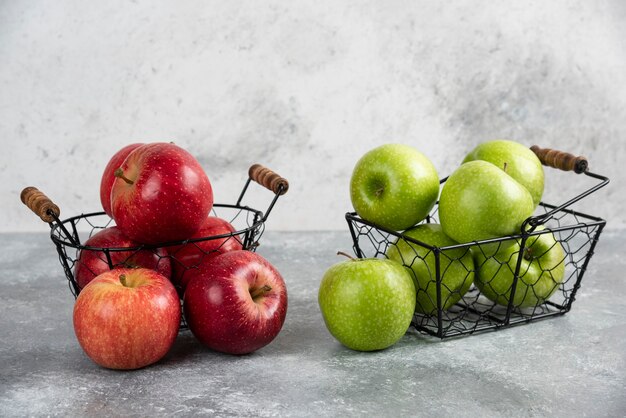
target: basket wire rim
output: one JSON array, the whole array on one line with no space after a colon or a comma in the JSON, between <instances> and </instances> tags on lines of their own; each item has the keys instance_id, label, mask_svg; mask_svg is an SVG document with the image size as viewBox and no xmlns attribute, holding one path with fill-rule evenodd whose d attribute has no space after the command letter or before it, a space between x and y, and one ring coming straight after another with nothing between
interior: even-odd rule
<instances>
[{"instance_id":1,"label":"basket wire rim","mask_svg":"<svg viewBox=\"0 0 626 418\"><path fill-rule=\"evenodd\" d=\"M62 226L71 225L72 227L74 221L102 216L109 216L103 211L85 213L67 218L51 224L51 229L50 233L51 239L55 244L80 250L120 252L123 251L136 251L144 249L152 249L177 246L198 242L220 239L243 235L250 233L264 224L263 215L262 211L244 205L215 203L212 207L236 209L248 212L254 215L255 219L250 226L225 234L214 235L202 237L151 244L141 244L131 247L100 247L88 246L81 243L73 243L63 230ZM109 217L111 223L114 220Z\"/></svg>"}]
</instances>

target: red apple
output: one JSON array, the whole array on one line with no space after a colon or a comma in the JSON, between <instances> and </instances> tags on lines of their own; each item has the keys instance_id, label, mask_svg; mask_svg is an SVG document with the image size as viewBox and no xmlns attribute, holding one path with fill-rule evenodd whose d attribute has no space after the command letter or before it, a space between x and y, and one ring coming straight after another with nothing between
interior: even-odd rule
<instances>
[{"instance_id":1,"label":"red apple","mask_svg":"<svg viewBox=\"0 0 626 418\"><path fill-rule=\"evenodd\" d=\"M190 276L186 274L187 270L200 266L200 264L208 262L217 255L230 251L238 250L242 250L242 243L238 236L234 235L221 238L204 240L177 246L168 247L167 252L172 258L172 269L173 271L171 279L173 283L184 291ZM191 238L192 239L230 234L236 231L234 227L227 221L218 217L208 216L204 221L201 227Z\"/></svg>"},{"instance_id":2,"label":"red apple","mask_svg":"<svg viewBox=\"0 0 626 418\"><path fill-rule=\"evenodd\" d=\"M132 268L141 267L155 270L169 278L172 272L170 259L164 249L147 249L123 251L110 251L109 253L113 267L123 267ZM84 288L94 278L104 272L110 270L106 255L103 251L86 249L80 251L74 270L74 277L80 289ZM102 230L92 236L83 245L87 247L104 248L138 248L140 244L126 237L117 227L113 226Z\"/></svg>"},{"instance_id":3,"label":"red apple","mask_svg":"<svg viewBox=\"0 0 626 418\"><path fill-rule=\"evenodd\" d=\"M120 167L129 154L135 149L144 144L141 143L134 143L124 147L115 153L106 166L103 172L100 185L100 198L102 206L107 215L112 217L111 204L111 189L116 178L114 173L116 169Z\"/></svg>"},{"instance_id":4,"label":"red apple","mask_svg":"<svg viewBox=\"0 0 626 418\"><path fill-rule=\"evenodd\" d=\"M199 162L187 151L171 143L150 143L139 147L130 153L120 168L115 172L116 178L111 193L112 216L123 233L138 242L152 244L170 242L189 238L198 230L209 213L213 204L213 195L211 185Z\"/></svg>"},{"instance_id":5,"label":"red apple","mask_svg":"<svg viewBox=\"0 0 626 418\"><path fill-rule=\"evenodd\" d=\"M100 366L113 369L137 369L159 361L171 349L179 330L181 315L180 301L174 287L167 278L153 270L147 269L114 269L101 274L85 287L79 295L74 306L73 317L74 330L79 343L87 355Z\"/></svg>"},{"instance_id":6,"label":"red apple","mask_svg":"<svg viewBox=\"0 0 626 418\"><path fill-rule=\"evenodd\" d=\"M258 254L243 250L223 253L197 269L190 270L191 276L184 294L184 315L190 330L204 345L214 350L231 354L247 354L259 349L270 343L279 334L285 319L287 308L287 293L285 283L279 272L266 260Z\"/></svg>"}]
</instances>

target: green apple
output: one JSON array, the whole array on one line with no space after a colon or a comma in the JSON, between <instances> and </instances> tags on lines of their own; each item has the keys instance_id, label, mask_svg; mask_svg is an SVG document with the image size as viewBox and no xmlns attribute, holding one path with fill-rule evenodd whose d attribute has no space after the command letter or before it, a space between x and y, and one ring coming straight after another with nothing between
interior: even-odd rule
<instances>
[{"instance_id":1,"label":"green apple","mask_svg":"<svg viewBox=\"0 0 626 418\"><path fill-rule=\"evenodd\" d=\"M543 194L544 188L544 169L539 159L531 149L517 142L508 140L492 140L480 144L469 153L463 161L463 163L476 160L482 160L487 161L506 171L510 176L525 187L530 193L536 207L539 203Z\"/></svg>"},{"instance_id":2,"label":"green apple","mask_svg":"<svg viewBox=\"0 0 626 418\"><path fill-rule=\"evenodd\" d=\"M437 313L436 259L434 252L430 248L413 243L403 239L399 239L387 248L386 256L390 259L397 261L408 267L412 273L417 293L416 312L432 315ZM461 299L469 289L474 279L474 260L468 247L441 251L439 257L441 284L441 305L443 310L447 310ZM441 225L429 223L419 225L404 232L403 235L433 247L441 248L458 244L443 232Z\"/></svg>"},{"instance_id":3,"label":"green apple","mask_svg":"<svg viewBox=\"0 0 626 418\"><path fill-rule=\"evenodd\" d=\"M407 269L397 262L385 259L370 258L350 260L333 265L325 272L319 288L318 303L326 325L331 334L346 347L360 351L371 351L384 349L396 343L406 332L411 322L414 312L416 300L415 288L410 274Z\"/></svg>"},{"instance_id":4,"label":"green apple","mask_svg":"<svg viewBox=\"0 0 626 418\"><path fill-rule=\"evenodd\" d=\"M465 163L457 168L444 184L441 194L438 208L439 220L446 235L459 243L463 243L506 236L520 231L521 225L525 219L532 215L535 207L532 197L528 190L504 171L493 164L485 161L478 160Z\"/></svg>"},{"instance_id":5,"label":"green apple","mask_svg":"<svg viewBox=\"0 0 626 418\"><path fill-rule=\"evenodd\" d=\"M556 291L563 280L565 271L565 255L562 247L551 232L546 231L538 235L531 235L527 240L521 256L520 274L517 281L513 302L514 307L534 307L546 301ZM486 256L482 252L474 251L477 271L475 283L484 296L498 304L505 305L509 303L516 265L520 252L520 244L518 240L514 245L506 247L492 256Z\"/></svg>"},{"instance_id":6,"label":"green apple","mask_svg":"<svg viewBox=\"0 0 626 418\"><path fill-rule=\"evenodd\" d=\"M439 192L439 179L436 169L429 159L413 147L400 144L386 144L373 149L361 157L354 167L350 183L350 193L352 204L359 216L380 226L397 231L406 229L418 223L426 217L435 205Z\"/></svg>"}]
</instances>

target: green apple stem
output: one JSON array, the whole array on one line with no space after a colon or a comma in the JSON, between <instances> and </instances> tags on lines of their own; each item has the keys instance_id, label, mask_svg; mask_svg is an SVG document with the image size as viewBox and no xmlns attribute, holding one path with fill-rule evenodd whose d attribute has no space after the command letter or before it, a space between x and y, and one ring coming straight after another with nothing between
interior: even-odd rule
<instances>
[{"instance_id":1,"label":"green apple stem","mask_svg":"<svg viewBox=\"0 0 626 418\"><path fill-rule=\"evenodd\" d=\"M117 168L114 173L115 177L117 177L123 179L127 184L132 185L134 184L134 182L126 177L124 174L123 170L121 168Z\"/></svg>"},{"instance_id":2,"label":"green apple stem","mask_svg":"<svg viewBox=\"0 0 626 418\"><path fill-rule=\"evenodd\" d=\"M349 258L349 259L354 261L355 259L354 257L349 254L342 251L338 251L337 254L337 255L341 255L346 257Z\"/></svg>"},{"instance_id":3,"label":"green apple stem","mask_svg":"<svg viewBox=\"0 0 626 418\"><path fill-rule=\"evenodd\" d=\"M382 187L378 188L375 192L376 197L380 197L384 191L384 189L385 188Z\"/></svg>"},{"instance_id":4,"label":"green apple stem","mask_svg":"<svg viewBox=\"0 0 626 418\"><path fill-rule=\"evenodd\" d=\"M531 248L526 248L524 252L524 259L528 261L530 261L533 259L532 250Z\"/></svg>"},{"instance_id":5,"label":"green apple stem","mask_svg":"<svg viewBox=\"0 0 626 418\"><path fill-rule=\"evenodd\" d=\"M503 167L503 171L506 172L507 172L508 163L506 162L504 162Z\"/></svg>"},{"instance_id":6,"label":"green apple stem","mask_svg":"<svg viewBox=\"0 0 626 418\"><path fill-rule=\"evenodd\" d=\"M262 285L264 286L255 289L250 292L252 299L256 299L263 296L267 293L272 290L271 286L267 285Z\"/></svg>"},{"instance_id":7,"label":"green apple stem","mask_svg":"<svg viewBox=\"0 0 626 418\"><path fill-rule=\"evenodd\" d=\"M124 274L120 274L119 279L122 285L126 287L127 287L126 276Z\"/></svg>"}]
</instances>

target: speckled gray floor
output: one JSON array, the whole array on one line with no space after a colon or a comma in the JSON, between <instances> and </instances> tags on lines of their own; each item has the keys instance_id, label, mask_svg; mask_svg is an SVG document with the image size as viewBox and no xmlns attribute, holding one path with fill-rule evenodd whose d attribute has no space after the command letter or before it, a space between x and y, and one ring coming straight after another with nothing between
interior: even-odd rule
<instances>
[{"instance_id":1,"label":"speckled gray floor","mask_svg":"<svg viewBox=\"0 0 626 418\"><path fill-rule=\"evenodd\" d=\"M50 239L44 234L0 234L0 333L0 416L161 416L201 414L220 416L438 416L624 416L626 412L626 330L625 233L605 231L571 312L563 316L505 330L441 341L410 331L396 346L378 353L357 353L344 348L326 332L316 301L319 281L324 270L339 259L333 254L339 249L351 249L347 233L280 233L267 231L258 250L279 268L288 284L290 306L284 329L273 343L250 356L238 357L217 354L200 346L189 332L182 333L167 358L155 365L135 372L117 372L99 368L84 355L74 337L71 320L72 300Z\"/></svg>"}]
</instances>

